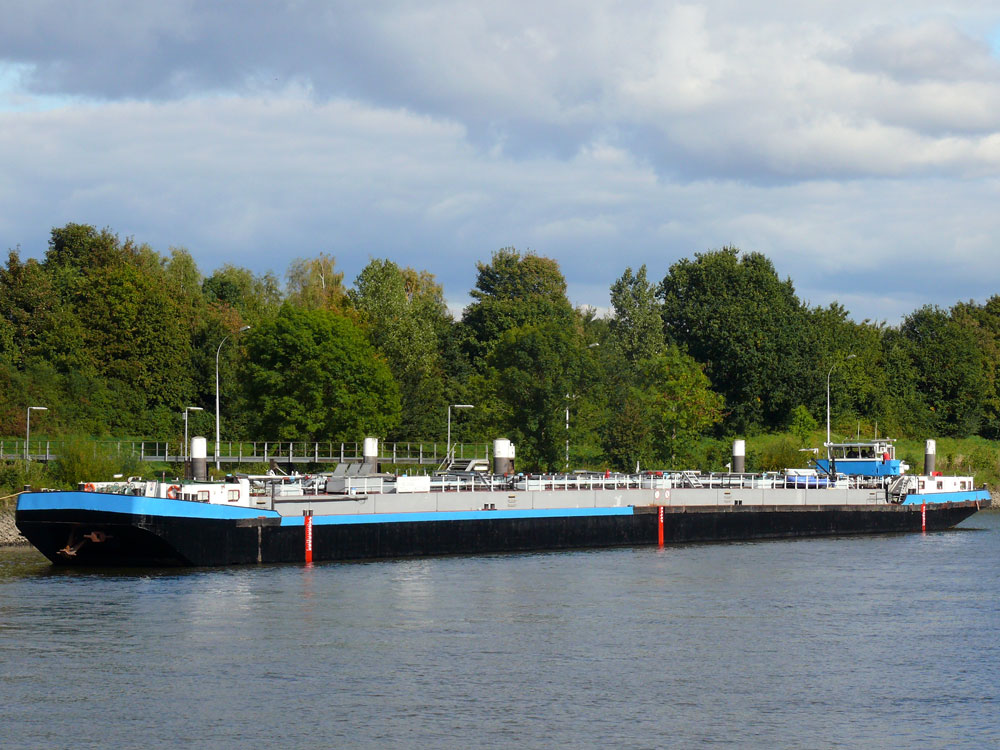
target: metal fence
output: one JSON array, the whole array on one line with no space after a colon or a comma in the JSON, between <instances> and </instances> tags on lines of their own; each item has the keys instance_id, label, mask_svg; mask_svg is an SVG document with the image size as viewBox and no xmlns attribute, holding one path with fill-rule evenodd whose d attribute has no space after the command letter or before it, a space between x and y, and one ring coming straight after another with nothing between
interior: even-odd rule
<instances>
[{"instance_id":1,"label":"metal fence","mask_svg":"<svg viewBox=\"0 0 1000 750\"><path fill-rule=\"evenodd\" d=\"M219 441L217 458L215 441L207 441L207 460L229 464L268 463L273 460L280 464L322 464L357 463L364 461L363 442L303 441ZM94 457L134 458L147 462L183 462L187 459L182 441L91 440L84 442L85 450L91 451ZM434 442L398 442L384 443L379 441L377 460L382 463L396 464L439 465L452 457L446 455L446 444ZM31 440L28 446L23 439L0 440L0 460L24 459L46 461L57 459L67 441L57 440ZM450 449L455 460L489 459L491 445L481 444L453 444Z\"/></svg>"}]
</instances>

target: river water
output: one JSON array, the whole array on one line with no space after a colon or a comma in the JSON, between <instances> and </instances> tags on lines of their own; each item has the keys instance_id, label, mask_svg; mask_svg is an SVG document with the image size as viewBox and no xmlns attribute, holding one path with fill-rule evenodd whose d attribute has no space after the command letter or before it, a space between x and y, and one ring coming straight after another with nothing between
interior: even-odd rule
<instances>
[{"instance_id":1,"label":"river water","mask_svg":"<svg viewBox=\"0 0 1000 750\"><path fill-rule=\"evenodd\" d=\"M371 562L216 569L78 572L55 569L30 550L0 550L0 735L8 748L265 748L693 747L802 748L979 748L1000 746L1000 513L980 513L952 532L885 536Z\"/></svg>"}]
</instances>

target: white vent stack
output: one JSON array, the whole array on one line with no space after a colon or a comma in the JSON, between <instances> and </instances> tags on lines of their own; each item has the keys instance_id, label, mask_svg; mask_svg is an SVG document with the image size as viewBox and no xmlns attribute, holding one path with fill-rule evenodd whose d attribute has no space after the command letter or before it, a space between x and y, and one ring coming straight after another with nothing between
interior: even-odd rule
<instances>
[{"instance_id":1,"label":"white vent stack","mask_svg":"<svg viewBox=\"0 0 1000 750\"><path fill-rule=\"evenodd\" d=\"M924 462L924 475L930 475L935 471L936 453L936 441L932 439L926 440Z\"/></svg>"},{"instance_id":2,"label":"white vent stack","mask_svg":"<svg viewBox=\"0 0 1000 750\"><path fill-rule=\"evenodd\" d=\"M364 439L363 450L363 464L376 464L378 460L378 439L374 437L367 437Z\"/></svg>"},{"instance_id":3,"label":"white vent stack","mask_svg":"<svg viewBox=\"0 0 1000 750\"><path fill-rule=\"evenodd\" d=\"M197 480L206 480L208 476L207 469L207 441L205 437L201 436L196 436L191 438L190 452L192 477Z\"/></svg>"},{"instance_id":4,"label":"white vent stack","mask_svg":"<svg viewBox=\"0 0 1000 750\"><path fill-rule=\"evenodd\" d=\"M745 473L745 440L741 439L736 439L733 444L731 472L740 474Z\"/></svg>"},{"instance_id":5,"label":"white vent stack","mask_svg":"<svg viewBox=\"0 0 1000 750\"><path fill-rule=\"evenodd\" d=\"M509 439L501 438L494 440L493 446L494 450L493 467L493 473L499 475L506 475L513 474L514 470L515 447Z\"/></svg>"}]
</instances>

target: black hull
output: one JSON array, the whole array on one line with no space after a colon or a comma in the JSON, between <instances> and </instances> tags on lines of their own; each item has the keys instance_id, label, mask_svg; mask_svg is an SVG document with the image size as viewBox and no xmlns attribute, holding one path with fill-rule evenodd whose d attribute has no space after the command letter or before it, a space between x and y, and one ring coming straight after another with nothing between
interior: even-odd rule
<instances>
[{"instance_id":1,"label":"black hull","mask_svg":"<svg viewBox=\"0 0 1000 750\"><path fill-rule=\"evenodd\" d=\"M233 520L177 518L96 511L18 510L15 522L23 535L54 564L96 566L211 566L260 563L303 562L305 554L305 531L303 525L289 526L268 518ZM458 554L477 554L658 544L658 507L637 507L631 515L536 518L506 518L486 512L482 519L348 524L313 524L313 561L334 561ZM829 506L664 508L664 543L716 542L922 531L922 516L920 506ZM974 514L979 506L975 501L926 506L926 528L930 531L949 529Z\"/></svg>"}]
</instances>

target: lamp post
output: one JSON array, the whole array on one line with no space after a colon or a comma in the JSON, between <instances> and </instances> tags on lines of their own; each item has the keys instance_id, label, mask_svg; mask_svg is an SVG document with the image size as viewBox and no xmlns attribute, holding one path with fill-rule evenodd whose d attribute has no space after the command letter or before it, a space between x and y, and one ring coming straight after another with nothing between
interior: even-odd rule
<instances>
[{"instance_id":1,"label":"lamp post","mask_svg":"<svg viewBox=\"0 0 1000 750\"><path fill-rule=\"evenodd\" d=\"M450 404L448 407L447 430L447 442L446 457L450 457L451 453L451 408L460 409L470 409L474 408L474 405L468 404Z\"/></svg>"},{"instance_id":2,"label":"lamp post","mask_svg":"<svg viewBox=\"0 0 1000 750\"><path fill-rule=\"evenodd\" d=\"M215 390L216 400L216 430L215 451L214 449L216 469L220 470L220 449L219 445L220 439L220 410L219 387L219 362L221 350L224 343L229 337L228 333L220 342L217 350L216 363L216 386ZM250 325L246 325L241 327L236 333L244 332L250 329Z\"/></svg>"},{"instance_id":3,"label":"lamp post","mask_svg":"<svg viewBox=\"0 0 1000 750\"><path fill-rule=\"evenodd\" d=\"M189 448L188 443L188 411L203 411L202 407L190 406L185 408L183 413L184 419L184 444L183 457L185 461L187 461Z\"/></svg>"},{"instance_id":4,"label":"lamp post","mask_svg":"<svg viewBox=\"0 0 1000 750\"><path fill-rule=\"evenodd\" d=\"M829 462L830 456L831 431L830 420L830 378L833 370L840 364L848 360L856 358L856 355L850 354L843 360L834 363L828 372L826 390L826 412L827 432L826 443Z\"/></svg>"},{"instance_id":5,"label":"lamp post","mask_svg":"<svg viewBox=\"0 0 1000 750\"><path fill-rule=\"evenodd\" d=\"M29 442L30 444L30 416L32 411L36 410L40 411L47 410L47 407L41 406L30 406L27 408L26 431L26 439L24 456L26 461L30 459Z\"/></svg>"}]
</instances>

